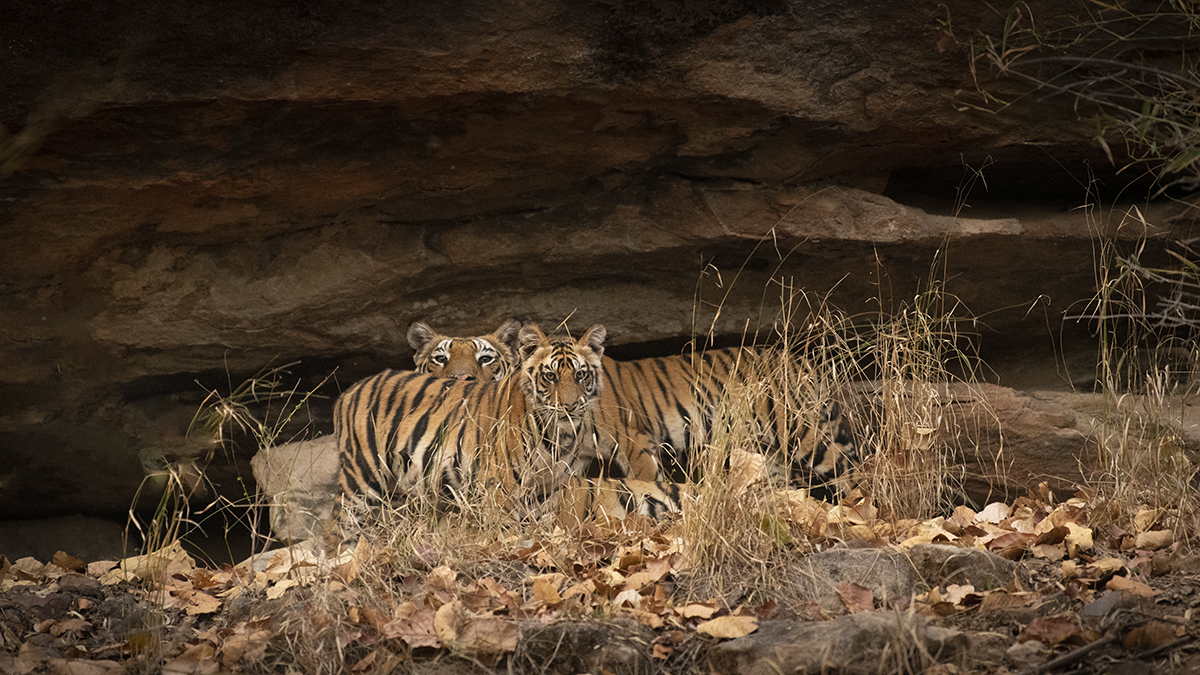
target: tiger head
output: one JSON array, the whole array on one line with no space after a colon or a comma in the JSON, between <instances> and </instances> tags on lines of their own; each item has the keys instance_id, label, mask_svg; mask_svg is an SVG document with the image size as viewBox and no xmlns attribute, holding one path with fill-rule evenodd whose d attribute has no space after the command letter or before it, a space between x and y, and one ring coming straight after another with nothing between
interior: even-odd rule
<instances>
[{"instance_id":1,"label":"tiger head","mask_svg":"<svg viewBox=\"0 0 1200 675\"><path fill-rule=\"evenodd\" d=\"M515 370L518 362L512 345L522 324L514 319L507 319L494 333L473 337L450 337L437 333L424 321L416 321L410 325L407 335L414 352L415 370L439 377L484 381L501 380Z\"/></svg>"},{"instance_id":2,"label":"tiger head","mask_svg":"<svg viewBox=\"0 0 1200 675\"><path fill-rule=\"evenodd\" d=\"M521 385L531 405L532 411L545 427L554 426L560 435L559 441L573 439L580 429L585 416L598 401L602 385L601 362L606 331L602 325L596 324L587 329L578 340L565 336L546 336L536 324L526 324L519 332L519 351L521 359ZM564 434L570 434L571 439L562 438Z\"/></svg>"}]
</instances>

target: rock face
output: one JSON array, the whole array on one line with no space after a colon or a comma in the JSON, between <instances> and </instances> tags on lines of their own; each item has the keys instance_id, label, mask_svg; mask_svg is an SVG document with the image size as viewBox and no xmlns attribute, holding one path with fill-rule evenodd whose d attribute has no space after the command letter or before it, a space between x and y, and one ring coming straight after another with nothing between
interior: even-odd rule
<instances>
[{"instance_id":1,"label":"rock face","mask_svg":"<svg viewBox=\"0 0 1200 675\"><path fill-rule=\"evenodd\" d=\"M676 352L695 334L729 338L769 327L782 312L781 288L804 289L852 314L887 312L911 302L933 274L987 325L978 342L985 353L1054 354L1051 335L1074 341L1087 327L1057 328L1063 312L1094 292L1092 233L1123 220L1102 210L1069 212L1086 198L1076 179L1088 165L1102 181L1114 171L1092 140L1094 127L1061 98L993 114L954 106L955 93L972 89L966 50L940 27L946 8L885 2L635 2L361 3L354 0L253 8L208 2L107 11L79 0L17 7L0 24L0 227L0 336L0 515L124 514L146 476L174 460L215 460L208 472L224 495L238 492L253 442L214 456L209 438L183 436L207 391L227 392L268 363L303 362L293 370L300 392L328 380L325 396L386 365L407 365L405 326L419 317L448 332L483 333L510 315L544 322L606 323L616 356ZM972 2L948 5L957 36L1001 28L1001 18ZM1171 206L1141 205L1154 229L1120 232L1170 236L1191 221L1170 219ZM312 428L328 432L328 399L311 400ZM960 182L985 166L986 190L960 191ZM1143 256L1161 255L1161 242L1151 241Z\"/></svg>"}]
</instances>

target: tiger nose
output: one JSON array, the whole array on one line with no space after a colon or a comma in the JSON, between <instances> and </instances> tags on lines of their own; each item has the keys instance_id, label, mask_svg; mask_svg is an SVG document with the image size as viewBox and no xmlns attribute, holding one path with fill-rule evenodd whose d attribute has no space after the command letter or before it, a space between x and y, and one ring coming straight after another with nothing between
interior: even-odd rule
<instances>
[{"instance_id":1,"label":"tiger nose","mask_svg":"<svg viewBox=\"0 0 1200 675\"><path fill-rule=\"evenodd\" d=\"M464 381L472 381L476 379L476 375L469 373L460 373L453 376L455 380Z\"/></svg>"}]
</instances>

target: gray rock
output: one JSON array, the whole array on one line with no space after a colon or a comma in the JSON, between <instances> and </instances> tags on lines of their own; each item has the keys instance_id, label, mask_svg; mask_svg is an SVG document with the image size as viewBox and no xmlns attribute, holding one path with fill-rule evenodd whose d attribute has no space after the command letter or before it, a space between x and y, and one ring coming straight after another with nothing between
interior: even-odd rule
<instances>
[{"instance_id":1,"label":"gray rock","mask_svg":"<svg viewBox=\"0 0 1200 675\"><path fill-rule=\"evenodd\" d=\"M958 631L929 626L927 620L917 615L901 612L880 611L858 613L820 622L762 622L755 633L717 645L710 653L709 662L712 673L720 675L770 675L780 673L809 674L837 672L845 675L868 674L883 672L920 672L936 662L961 662L969 645L967 637Z\"/></svg>"},{"instance_id":2,"label":"gray rock","mask_svg":"<svg viewBox=\"0 0 1200 675\"><path fill-rule=\"evenodd\" d=\"M261 449L251 461L256 482L268 506L271 531L277 539L286 542L300 541L320 536L323 532L323 525L331 517L338 490L338 458L333 436L323 436L312 440L295 442Z\"/></svg>"}]
</instances>

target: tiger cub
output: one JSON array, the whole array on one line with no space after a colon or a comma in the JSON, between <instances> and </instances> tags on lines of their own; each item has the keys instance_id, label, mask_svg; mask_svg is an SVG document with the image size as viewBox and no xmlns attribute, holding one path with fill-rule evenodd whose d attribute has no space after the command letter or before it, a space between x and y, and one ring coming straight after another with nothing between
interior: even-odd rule
<instances>
[{"instance_id":1,"label":"tiger cub","mask_svg":"<svg viewBox=\"0 0 1200 675\"><path fill-rule=\"evenodd\" d=\"M414 359L416 370L436 376L467 380L500 380L512 373L519 364L513 346L522 324L514 319L508 319L495 331L490 334L466 338L446 336L436 332L424 321L415 321L408 327L407 336L410 346L415 350Z\"/></svg>"},{"instance_id":2,"label":"tiger cub","mask_svg":"<svg viewBox=\"0 0 1200 675\"><path fill-rule=\"evenodd\" d=\"M415 371L385 371L355 384L338 397L334 410L334 431L339 453L341 493L351 498L350 507L388 499L431 497L438 510L476 503L485 495L493 495L517 518L541 517L555 510L565 490L575 518L588 518L600 513L619 518L634 511L657 518L678 509L679 490L647 481L587 480L581 473L599 454L612 449L599 443L593 415L602 387L601 362L606 331L602 325L591 326L579 339L545 335L536 324L528 324L518 332L520 370L501 381L478 379L445 380Z\"/></svg>"},{"instance_id":3,"label":"tiger cub","mask_svg":"<svg viewBox=\"0 0 1200 675\"><path fill-rule=\"evenodd\" d=\"M657 443L643 433L644 424L634 424L629 418L630 410L613 404L614 396L606 384L600 391L601 406L593 412L598 444L603 447L594 456L584 475L593 478L608 478L658 481L664 475L659 465ZM468 345L497 344L495 351L509 362L501 367L481 359L459 358L457 376L461 379L475 379L486 380L492 372L514 373L520 366L518 351L504 344L505 338L519 322L511 318L491 334L471 337L449 337L438 335L434 339L441 345ZM424 343L414 356L416 370L440 377L449 376L450 370L445 360L436 359L437 352ZM409 331L410 341L416 349L418 344L413 341L413 327L422 326L428 331L428 325L418 320ZM603 368L606 372L612 359L602 357ZM466 354L470 349L460 348L460 354Z\"/></svg>"}]
</instances>

